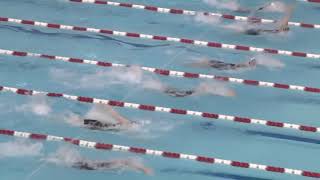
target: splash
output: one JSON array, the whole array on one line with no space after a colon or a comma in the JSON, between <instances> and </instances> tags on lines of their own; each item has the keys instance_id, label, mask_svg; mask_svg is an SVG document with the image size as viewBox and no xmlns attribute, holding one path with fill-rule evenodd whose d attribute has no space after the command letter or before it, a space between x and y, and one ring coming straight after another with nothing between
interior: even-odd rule
<instances>
[{"instance_id":1,"label":"splash","mask_svg":"<svg viewBox=\"0 0 320 180\"><path fill-rule=\"evenodd\" d=\"M124 71L116 71L112 72L111 78L111 81L113 81L117 83L119 83L119 82L124 84L137 85L145 89L155 90L162 91L165 85L160 82L159 80L148 74L144 73L142 69L138 66L131 66L133 67L125 68Z\"/></svg>"},{"instance_id":2,"label":"splash","mask_svg":"<svg viewBox=\"0 0 320 180\"><path fill-rule=\"evenodd\" d=\"M54 164L60 166L70 167L74 167L75 164L79 162L83 162L87 163L90 167L92 167L97 170L117 171L120 172L126 170L137 171L135 172L141 171L145 173L145 174L152 175L152 169L149 168L144 166L143 161L139 158L123 158L119 159L101 160L93 160L82 157L81 155L76 149L65 146L64 147L60 147L56 152L43 159L42 160L48 163ZM108 165L106 166L102 166L98 164L105 163Z\"/></svg>"},{"instance_id":3,"label":"splash","mask_svg":"<svg viewBox=\"0 0 320 180\"><path fill-rule=\"evenodd\" d=\"M209 58L207 57L203 57L196 56L188 58L190 59L189 62L184 63L184 66L198 68L209 68Z\"/></svg>"},{"instance_id":4,"label":"splash","mask_svg":"<svg viewBox=\"0 0 320 180\"><path fill-rule=\"evenodd\" d=\"M159 80L151 78L146 78L146 79L143 83L141 87L145 89L155 90L159 91L163 91L166 87L166 85L159 81Z\"/></svg>"},{"instance_id":5,"label":"splash","mask_svg":"<svg viewBox=\"0 0 320 180\"><path fill-rule=\"evenodd\" d=\"M277 1L273 1L275 2L271 2L270 5L265 8L265 11L274 12L284 12L286 10L286 6L283 2Z\"/></svg>"},{"instance_id":6,"label":"splash","mask_svg":"<svg viewBox=\"0 0 320 180\"><path fill-rule=\"evenodd\" d=\"M241 33L245 32L248 27L248 24L241 22L234 22L236 23L226 24L228 25L223 25L222 28L229 30L235 31L236 32Z\"/></svg>"},{"instance_id":7,"label":"splash","mask_svg":"<svg viewBox=\"0 0 320 180\"><path fill-rule=\"evenodd\" d=\"M60 119L61 119L67 123L71 125L76 127L80 127L83 126L83 118L81 118L81 116L72 112L68 111L69 112L65 112Z\"/></svg>"},{"instance_id":8,"label":"splash","mask_svg":"<svg viewBox=\"0 0 320 180\"><path fill-rule=\"evenodd\" d=\"M196 90L196 94L200 95L205 94L210 94L214 95L223 96L232 97L236 95L235 91L227 87L221 83L215 82L204 82L200 84Z\"/></svg>"},{"instance_id":9,"label":"splash","mask_svg":"<svg viewBox=\"0 0 320 180\"><path fill-rule=\"evenodd\" d=\"M217 24L220 22L220 19L214 16L207 16L202 14L204 13L199 13L194 17L194 21L197 22L201 23L202 24L216 25Z\"/></svg>"},{"instance_id":10,"label":"splash","mask_svg":"<svg viewBox=\"0 0 320 180\"><path fill-rule=\"evenodd\" d=\"M218 0L203 0L203 2L213 7L215 7L219 9L226 9L234 11L236 11L240 9L240 7L239 3L235 0L229 0L225 1L221 0L222 1Z\"/></svg>"},{"instance_id":11,"label":"splash","mask_svg":"<svg viewBox=\"0 0 320 180\"><path fill-rule=\"evenodd\" d=\"M55 153L51 154L46 158L42 159L44 161L53 164L61 166L66 166L70 167L75 163L83 160L84 159L76 149L68 147L69 146L62 146L64 147L60 147Z\"/></svg>"},{"instance_id":12,"label":"splash","mask_svg":"<svg viewBox=\"0 0 320 180\"><path fill-rule=\"evenodd\" d=\"M173 129L178 124L170 122L172 123L170 123L161 119L156 119L150 120L152 119L145 118L141 117L143 118L134 118L133 121L136 122L131 128L121 132L121 134L134 138L147 140L157 138L163 134Z\"/></svg>"},{"instance_id":13,"label":"splash","mask_svg":"<svg viewBox=\"0 0 320 180\"><path fill-rule=\"evenodd\" d=\"M143 78L143 72L140 67L136 66L132 66L128 68L116 68L112 69L112 70L109 75L110 75L110 80L114 83L120 82L121 83L138 84L139 84L142 82Z\"/></svg>"},{"instance_id":14,"label":"splash","mask_svg":"<svg viewBox=\"0 0 320 180\"><path fill-rule=\"evenodd\" d=\"M142 117L143 118L133 118L128 120L134 123L132 123L129 128L122 128L120 127L119 131L111 131L108 133L115 133L133 138L144 139L151 139L156 138L160 136L164 133L169 131L173 129L176 124L170 122L170 123L161 119L157 120L153 120ZM61 119L62 119L69 124L76 127L84 127L83 120L85 118L90 119L94 119L104 123L110 124L114 124L116 123L115 119L111 116L109 108L112 108L106 105L102 105L96 104L98 105L93 105L91 109L83 116L81 116L72 112L66 112Z\"/></svg>"},{"instance_id":15,"label":"splash","mask_svg":"<svg viewBox=\"0 0 320 180\"><path fill-rule=\"evenodd\" d=\"M268 68L273 69L277 69L284 68L285 66L285 64L280 61L280 60L272 58L268 56L264 55L258 55L254 58L256 58L257 62L258 65L267 67Z\"/></svg>"},{"instance_id":16,"label":"splash","mask_svg":"<svg viewBox=\"0 0 320 180\"><path fill-rule=\"evenodd\" d=\"M22 140L16 140L16 141L0 143L0 158L9 157L18 157L33 156L37 156L41 155L41 150L42 152L43 147L42 143L32 143L28 141Z\"/></svg>"},{"instance_id":17,"label":"splash","mask_svg":"<svg viewBox=\"0 0 320 180\"><path fill-rule=\"evenodd\" d=\"M51 107L50 106L46 97L42 95L31 96L29 102L20 106L16 107L16 111L23 112L30 112L36 115L41 116L48 116L52 111Z\"/></svg>"},{"instance_id":18,"label":"splash","mask_svg":"<svg viewBox=\"0 0 320 180\"><path fill-rule=\"evenodd\" d=\"M93 119L98 120L105 123L112 123L112 124L116 123L116 122L112 116L110 114L110 109L111 107L106 106L108 105L103 105L98 104L94 105L93 106L90 110L89 110L85 116L85 118Z\"/></svg>"},{"instance_id":19,"label":"splash","mask_svg":"<svg viewBox=\"0 0 320 180\"><path fill-rule=\"evenodd\" d=\"M112 124L116 123L114 119L109 113L110 110L108 109L107 105L98 104L94 104L90 110L83 116L80 115L70 111L66 111L59 119L61 119L65 122L73 126L78 127L82 127L84 126L83 121L83 119L93 119L97 120L101 122Z\"/></svg>"},{"instance_id":20,"label":"splash","mask_svg":"<svg viewBox=\"0 0 320 180\"><path fill-rule=\"evenodd\" d=\"M72 88L77 87L77 88L96 89L103 89L112 85L123 84L130 85L134 85L147 88L148 89L161 89L161 82L148 74L144 73L142 69L137 66L133 66L129 67L122 68L120 67L110 68L110 70L98 71L94 73L90 74L81 75L75 72L71 72L63 69L51 69L50 72L51 77L56 81L68 87Z\"/></svg>"}]
</instances>

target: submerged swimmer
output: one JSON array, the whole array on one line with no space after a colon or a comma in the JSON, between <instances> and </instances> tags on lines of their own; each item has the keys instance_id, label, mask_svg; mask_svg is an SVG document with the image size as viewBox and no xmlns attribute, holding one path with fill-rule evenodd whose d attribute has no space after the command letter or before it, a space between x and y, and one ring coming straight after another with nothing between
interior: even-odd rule
<instances>
[{"instance_id":1,"label":"submerged swimmer","mask_svg":"<svg viewBox=\"0 0 320 180\"><path fill-rule=\"evenodd\" d=\"M179 97L184 97L189 96L195 93L195 90L180 90L173 88L166 88L164 92L170 96Z\"/></svg>"},{"instance_id":2,"label":"submerged swimmer","mask_svg":"<svg viewBox=\"0 0 320 180\"><path fill-rule=\"evenodd\" d=\"M269 2L261 6L257 6L259 7L253 9L251 8L247 8L239 6L237 8L236 7L234 11L240 13L250 13L254 14L267 8L268 7L273 5L273 2Z\"/></svg>"},{"instance_id":3,"label":"submerged swimmer","mask_svg":"<svg viewBox=\"0 0 320 180\"><path fill-rule=\"evenodd\" d=\"M83 125L87 128L94 130L122 130L129 129L136 123L127 119L122 116L111 107L108 105L100 105L98 106L103 106L101 110L104 111L108 111L102 113L108 113L105 115L110 115L114 122L109 122L111 121L105 122L103 122L103 121L91 118L87 118L83 119Z\"/></svg>"},{"instance_id":4,"label":"submerged swimmer","mask_svg":"<svg viewBox=\"0 0 320 180\"><path fill-rule=\"evenodd\" d=\"M207 94L211 94L221 96L226 96L230 97L235 96L235 92L233 90L226 88L221 84L215 83L201 83L199 86L193 89L189 90L179 90L175 88L173 88L167 87L164 91L167 95L175 97L184 97L194 95Z\"/></svg>"},{"instance_id":5,"label":"submerged swimmer","mask_svg":"<svg viewBox=\"0 0 320 180\"><path fill-rule=\"evenodd\" d=\"M245 30L244 33L248 35L260 35L262 33L275 33L288 32L290 30L289 25L289 20L291 17L293 12L294 6L289 6L291 7L288 7L284 16L278 23L280 25L277 28L273 29L266 29L254 28L250 28Z\"/></svg>"},{"instance_id":6,"label":"submerged swimmer","mask_svg":"<svg viewBox=\"0 0 320 180\"><path fill-rule=\"evenodd\" d=\"M236 64L232 63L226 63L221 61L215 60L210 60L208 65L212 68L214 68L220 70L234 70L246 68L251 68L256 67L257 63L256 59L255 58L251 58L250 61L243 63Z\"/></svg>"},{"instance_id":7,"label":"submerged swimmer","mask_svg":"<svg viewBox=\"0 0 320 180\"><path fill-rule=\"evenodd\" d=\"M248 68L252 68L256 67L257 63L257 61L255 58L251 58L249 61L242 63L237 64L231 63L227 63L217 60L204 60L196 62L195 62L188 64L189 66L196 67L208 67L220 70L235 70Z\"/></svg>"},{"instance_id":8,"label":"submerged swimmer","mask_svg":"<svg viewBox=\"0 0 320 180\"><path fill-rule=\"evenodd\" d=\"M126 168L124 167L129 168L138 171L142 172L148 175L152 175L153 172L151 168L145 167L143 164L139 163L136 162L131 159L114 159L116 160L99 161L83 160L77 161L72 164L72 167L75 168L82 170L116 170Z\"/></svg>"},{"instance_id":9,"label":"submerged swimmer","mask_svg":"<svg viewBox=\"0 0 320 180\"><path fill-rule=\"evenodd\" d=\"M269 7L270 6L274 6L274 2L272 1L259 6L255 8L244 7L240 5L240 3L236 0L204 0L204 2L210 5L220 9L227 9L235 12L242 13L252 13L263 10Z\"/></svg>"}]
</instances>

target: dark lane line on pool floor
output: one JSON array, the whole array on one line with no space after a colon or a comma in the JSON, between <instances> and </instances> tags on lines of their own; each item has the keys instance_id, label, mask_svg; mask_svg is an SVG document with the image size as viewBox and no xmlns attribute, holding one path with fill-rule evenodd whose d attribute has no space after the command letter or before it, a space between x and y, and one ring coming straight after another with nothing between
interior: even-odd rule
<instances>
[{"instance_id":1,"label":"dark lane line on pool floor","mask_svg":"<svg viewBox=\"0 0 320 180\"><path fill-rule=\"evenodd\" d=\"M183 169L171 168L167 168L165 169L160 170L160 172L174 174L184 174L197 175L210 177L215 178L213 177L221 178L237 180L271 180L273 179L261 178L249 176L246 176L234 174L229 173L215 172L208 170L193 170Z\"/></svg>"},{"instance_id":2,"label":"dark lane line on pool floor","mask_svg":"<svg viewBox=\"0 0 320 180\"><path fill-rule=\"evenodd\" d=\"M280 134L276 133L264 132L260 131L249 130L245 131L246 134L260 136L270 138L284 140L300 142L304 143L319 144L320 144L320 140L309 138L300 137L291 135Z\"/></svg>"},{"instance_id":3,"label":"dark lane line on pool floor","mask_svg":"<svg viewBox=\"0 0 320 180\"><path fill-rule=\"evenodd\" d=\"M78 34L62 33L61 32L57 33L53 33L43 32L43 31L31 28L27 28L18 26L8 25L0 25L0 29L5 29L17 32L30 33L30 34L39 35L50 36L55 37L56 36L67 38L86 39L105 40L112 41L116 42L116 44L121 46L123 44L138 48L154 48L159 47L170 46L170 44L168 43L164 44L154 45L143 44L133 43L126 41L119 40L115 38L109 37L111 36L99 35L82 35Z\"/></svg>"}]
</instances>

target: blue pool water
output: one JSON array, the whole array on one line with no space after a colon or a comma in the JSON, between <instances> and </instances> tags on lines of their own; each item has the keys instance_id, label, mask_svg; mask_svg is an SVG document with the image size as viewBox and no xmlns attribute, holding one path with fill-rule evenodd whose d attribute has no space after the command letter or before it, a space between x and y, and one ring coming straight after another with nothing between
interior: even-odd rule
<instances>
[{"instance_id":1,"label":"blue pool water","mask_svg":"<svg viewBox=\"0 0 320 180\"><path fill-rule=\"evenodd\" d=\"M233 160L315 171L319 171L319 135L251 125L244 125L200 118L153 112L147 112L120 108L116 110L129 119L149 123L146 127L136 132L126 133L95 132L65 123L67 113L83 115L93 106L59 99L39 99L2 93L0 99L1 128L79 138L102 142L216 157ZM319 111L320 97L314 94L269 88L254 87L232 84L224 85L235 90L238 96L232 98L206 95L198 97L174 98L156 91L142 89L140 84L130 80L128 75L119 83L110 83L115 80L107 75L122 74L116 69L104 69L99 67L58 62L50 62L28 57L24 58L0 56L0 85L110 99L203 111L316 126L320 126ZM98 35L7 24L0 24L0 48L82 58L97 59L127 64L132 64L194 72L223 75L274 82L320 87L318 79L320 66L318 60L310 60L296 57L268 56L286 64L282 69L259 67L252 70L237 72L223 72L205 69L194 69L182 65L196 58L220 58L229 62L241 62L246 58L255 54L169 43ZM224 29L220 25L202 24L195 21L194 17L153 13L123 8L69 3L62 0L0 0L0 16L90 27L103 28L126 31L213 41L308 52L319 53L320 30L293 27L288 36L248 36ZM124 158L128 157L141 158L145 164L153 168L155 172L154 176L148 176L130 171L116 172L88 172L51 164L44 161L49 155L66 145L59 143L44 143L42 152L37 156L13 157L0 156L0 173L1 179L19 180L24 179L40 180L71 179L130 179L134 180L151 179L246 179L306 179L302 177L233 168L217 165L208 165L190 161L165 159L160 157L140 156L123 153L106 152L73 147L85 157L95 159ZM200 0L178 1L135 0L127 2L208 11L216 11ZM291 21L302 21L308 23L319 23L319 6L298 2ZM168 77L160 77L145 73L144 78L157 79L166 84L187 89L198 85L202 81ZM52 110L47 114L41 116L31 112L31 107L40 103L48 105ZM241 1L241 4L254 6L265 1ZM280 14L260 13L261 17L276 18ZM0 137L1 142L15 141L13 138Z\"/></svg>"}]
</instances>

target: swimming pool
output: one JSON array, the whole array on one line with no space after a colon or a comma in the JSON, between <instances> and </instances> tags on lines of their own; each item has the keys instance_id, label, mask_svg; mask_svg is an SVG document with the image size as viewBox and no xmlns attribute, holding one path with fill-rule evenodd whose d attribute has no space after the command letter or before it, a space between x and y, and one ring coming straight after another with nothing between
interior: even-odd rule
<instances>
[{"instance_id":1,"label":"swimming pool","mask_svg":"<svg viewBox=\"0 0 320 180\"><path fill-rule=\"evenodd\" d=\"M0 96L1 102L2 129L8 129L78 138L86 140L207 156L240 161L313 171L318 171L318 134L258 125L236 123L175 114L143 111L125 108L115 108L126 118L145 123L142 129L129 133L101 132L84 129L65 121L69 114L84 115L93 105L89 104L53 98L19 96L4 92ZM132 69L105 68L90 65L41 60L35 57L3 56L1 58L1 86L5 86L114 100L238 116L271 120L318 127L318 107L319 101L318 94L273 88L267 88L230 83L223 84L228 88L232 88L237 93L237 97L226 97L205 95L192 97L175 98L154 90L142 88L146 81L155 80L177 88L189 89L209 80L166 77L143 72L142 77L132 78ZM257 53L203 47L171 42L149 40L45 28L0 22L1 49L98 60L116 63L144 66L198 73L212 74L280 83L320 87L320 82L317 81L319 59L312 59L275 55L265 55L267 59L271 58L286 65L280 69L260 66L252 70L230 72L186 67L184 63L201 58L219 58L229 62L240 62ZM1 17L24 19L70 25L185 38L201 40L314 53L318 53L319 30L296 27L286 36L248 36L220 27L232 21L209 24L198 23L193 16L162 14L124 8L57 1L11 0L13 1L0 1ZM142 156L123 153L85 149L74 147L82 156L94 159L105 159L121 157L139 157L156 172L152 177L130 171L118 172L87 172L46 163L42 160L66 145L59 143L43 142L43 149L36 156L16 157L0 157L2 179L55 179L59 178L98 179L106 178L129 179L179 179L305 179L305 177L201 163L183 160L173 160L160 157ZM217 11L199 0L185 1L154 1L136 0L129 3L146 4L163 7L172 7L203 11ZM297 3L292 21L311 23L319 23L317 16L319 9L316 4L301 3ZM260 15L267 18L276 18L279 14L263 13ZM15 139L1 136L1 142L13 141ZM241 4L259 4L265 1L254 2L242 1ZM289 138L293 136L300 138Z\"/></svg>"}]
</instances>

